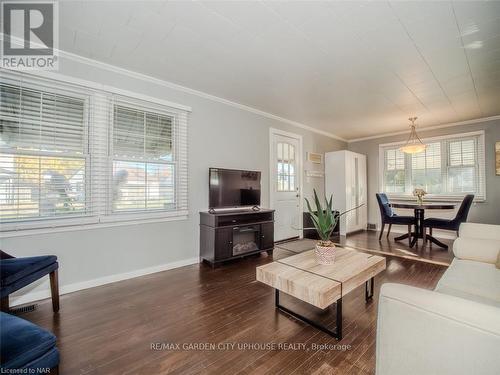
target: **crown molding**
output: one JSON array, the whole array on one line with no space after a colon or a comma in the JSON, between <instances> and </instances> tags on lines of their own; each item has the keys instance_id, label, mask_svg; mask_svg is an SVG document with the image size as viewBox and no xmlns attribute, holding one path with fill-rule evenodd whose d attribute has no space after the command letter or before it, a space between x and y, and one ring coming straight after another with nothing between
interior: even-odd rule
<instances>
[{"instance_id":1,"label":"crown molding","mask_svg":"<svg viewBox=\"0 0 500 375\"><path fill-rule=\"evenodd\" d=\"M347 142L347 140L329 132L325 131L267 112L242 104L210 94L194 89L189 88L175 83L157 78L141 73L133 71L113 65L65 51L59 49L59 55L70 60L123 75L155 84L161 86L180 91L213 101L227 105L287 124L344 142Z\"/></svg>"},{"instance_id":2,"label":"crown molding","mask_svg":"<svg viewBox=\"0 0 500 375\"><path fill-rule=\"evenodd\" d=\"M66 58L70 60L106 70L133 78L149 82L158 85L190 94L237 108L243 110L271 119L281 122L328 137L345 142L347 142L347 140L329 132L325 131L267 112L242 104L210 94L194 89L190 88L151 76L92 59L59 49L57 49L57 56ZM12 37L15 43L22 44L25 40L16 37ZM0 32L0 40L3 41L5 35Z\"/></svg>"},{"instance_id":3,"label":"crown molding","mask_svg":"<svg viewBox=\"0 0 500 375\"><path fill-rule=\"evenodd\" d=\"M438 129L451 127L458 126L468 125L496 120L500 120L500 115L494 115L496 116L485 117L474 119L457 122L435 125L436 126L420 127L418 129L419 132L423 132ZM360 138L352 139L347 140L347 143L351 143L369 140L388 137L397 135L408 134L408 130L404 130L406 131L401 131L381 134L379 135L369 136Z\"/></svg>"}]
</instances>

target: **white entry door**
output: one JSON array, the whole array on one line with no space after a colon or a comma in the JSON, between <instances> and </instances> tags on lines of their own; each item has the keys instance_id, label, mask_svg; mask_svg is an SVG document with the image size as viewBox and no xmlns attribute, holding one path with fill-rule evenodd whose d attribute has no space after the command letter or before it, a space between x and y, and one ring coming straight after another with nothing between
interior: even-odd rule
<instances>
[{"instance_id":1,"label":"white entry door","mask_svg":"<svg viewBox=\"0 0 500 375\"><path fill-rule=\"evenodd\" d=\"M270 178L271 184L270 188L271 194L271 208L275 209L275 230L274 239L278 241L299 236L302 237L302 211L301 172L301 159L302 153L300 136L271 129L271 174Z\"/></svg>"}]
</instances>

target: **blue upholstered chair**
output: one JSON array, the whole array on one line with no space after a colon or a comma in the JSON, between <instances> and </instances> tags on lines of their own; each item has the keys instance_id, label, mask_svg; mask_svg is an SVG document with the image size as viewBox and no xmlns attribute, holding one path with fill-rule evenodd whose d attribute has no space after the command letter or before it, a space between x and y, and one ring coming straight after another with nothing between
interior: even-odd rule
<instances>
[{"instance_id":1,"label":"blue upholstered chair","mask_svg":"<svg viewBox=\"0 0 500 375\"><path fill-rule=\"evenodd\" d=\"M0 312L0 368L2 374L14 373L33 373L40 374L47 373L47 369L51 369L51 374L58 374L59 354L56 344L56 337L51 333L43 329L32 323L18 317L2 312ZM28 370L35 370L31 372Z\"/></svg>"},{"instance_id":2,"label":"blue upholstered chair","mask_svg":"<svg viewBox=\"0 0 500 375\"><path fill-rule=\"evenodd\" d=\"M387 195L384 193L376 193L377 203L378 203L381 215L381 220L382 226L379 237L379 241L381 240L385 226L385 224L389 224L387 235L388 238L390 231L393 224L400 225L407 225L408 229L409 246L411 247L411 238L412 240L411 226L415 224L415 216L401 216L394 213L390 205Z\"/></svg>"},{"instance_id":3,"label":"blue upholstered chair","mask_svg":"<svg viewBox=\"0 0 500 375\"><path fill-rule=\"evenodd\" d=\"M429 234L432 238L433 232L432 234L433 229L448 230L455 231L458 237L458 231L461 223L466 222L472 204L474 199L474 194L467 194L464 198L457 212L456 216L452 219L432 218L428 218L424 220L424 244L428 238L426 234L427 227L429 230ZM433 240L439 243L439 246L446 248L449 247L439 241Z\"/></svg>"},{"instance_id":4,"label":"blue upholstered chair","mask_svg":"<svg viewBox=\"0 0 500 375\"><path fill-rule=\"evenodd\" d=\"M57 312L59 308L58 275L58 266L57 257L52 255L44 256L26 257L16 258L0 250L0 286L1 310L8 312L9 308L9 295L18 290L49 274L50 280L53 312Z\"/></svg>"}]
</instances>

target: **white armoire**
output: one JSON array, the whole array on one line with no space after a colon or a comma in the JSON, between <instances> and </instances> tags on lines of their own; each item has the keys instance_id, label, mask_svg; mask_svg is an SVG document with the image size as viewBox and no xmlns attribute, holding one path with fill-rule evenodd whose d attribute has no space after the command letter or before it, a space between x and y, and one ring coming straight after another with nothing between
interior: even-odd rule
<instances>
[{"instance_id":1,"label":"white armoire","mask_svg":"<svg viewBox=\"0 0 500 375\"><path fill-rule=\"evenodd\" d=\"M330 152L325 154L325 194L328 199L333 194L333 209L343 212L363 204L363 206L342 216L340 220L340 234L345 235L355 231L367 229L367 181L366 156L346 150Z\"/></svg>"}]
</instances>

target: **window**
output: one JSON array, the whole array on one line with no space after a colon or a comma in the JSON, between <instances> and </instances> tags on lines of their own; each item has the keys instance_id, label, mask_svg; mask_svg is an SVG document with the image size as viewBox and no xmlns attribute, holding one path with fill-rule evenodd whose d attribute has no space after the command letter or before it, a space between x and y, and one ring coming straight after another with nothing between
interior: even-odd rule
<instances>
[{"instance_id":1,"label":"window","mask_svg":"<svg viewBox=\"0 0 500 375\"><path fill-rule=\"evenodd\" d=\"M138 217L174 216L187 215L187 111L129 98L114 96L112 107L112 126L109 143L110 197L108 204L108 211L113 220L126 217Z\"/></svg>"},{"instance_id":2,"label":"window","mask_svg":"<svg viewBox=\"0 0 500 375\"><path fill-rule=\"evenodd\" d=\"M119 96L112 92L37 78L21 73L8 72L1 76L0 88L0 231L131 220L154 219L169 217L185 217L188 212L187 125L189 108L146 97L125 96L121 90Z\"/></svg>"},{"instance_id":3,"label":"window","mask_svg":"<svg viewBox=\"0 0 500 375\"><path fill-rule=\"evenodd\" d=\"M0 82L0 223L52 218L81 216L89 213L87 180L88 172L88 148L86 130L87 120L86 111L87 99L70 94L56 93Z\"/></svg>"},{"instance_id":4,"label":"window","mask_svg":"<svg viewBox=\"0 0 500 375\"><path fill-rule=\"evenodd\" d=\"M472 139L465 140L458 140L449 142L448 163L448 184L450 192L461 193L473 192L478 190L478 175L476 172L476 156L477 152L476 147L476 142Z\"/></svg>"},{"instance_id":5,"label":"window","mask_svg":"<svg viewBox=\"0 0 500 375\"><path fill-rule=\"evenodd\" d=\"M172 146L174 117L167 115L145 111L118 105L114 105L113 134L113 212L175 209L175 166Z\"/></svg>"},{"instance_id":6,"label":"window","mask_svg":"<svg viewBox=\"0 0 500 375\"><path fill-rule=\"evenodd\" d=\"M295 183L295 147L292 145L287 143L277 142L277 160L278 158L277 166L278 170L277 177L278 178L277 183L277 191L282 192L288 192L295 191L296 188Z\"/></svg>"},{"instance_id":7,"label":"window","mask_svg":"<svg viewBox=\"0 0 500 375\"><path fill-rule=\"evenodd\" d=\"M384 172L385 190L386 192L399 193L404 193L405 189L405 160L404 153L396 149L389 149L385 151L385 163L386 167Z\"/></svg>"},{"instance_id":8,"label":"window","mask_svg":"<svg viewBox=\"0 0 500 375\"><path fill-rule=\"evenodd\" d=\"M442 184L441 146L441 142L428 143L426 148L423 152L416 154L410 154L411 166L411 185L414 187L418 187L424 189L429 194L438 194L443 191Z\"/></svg>"},{"instance_id":9,"label":"window","mask_svg":"<svg viewBox=\"0 0 500 375\"><path fill-rule=\"evenodd\" d=\"M476 195L476 199L485 199L484 164L484 132L469 133L423 140L427 145L426 151L416 154L405 154L398 150L402 144L396 144L380 145L380 167L382 178L382 184L381 189L392 196L399 197L411 196L414 188L422 188L429 194L428 198L435 198L460 199L464 194L472 193Z\"/></svg>"}]
</instances>

